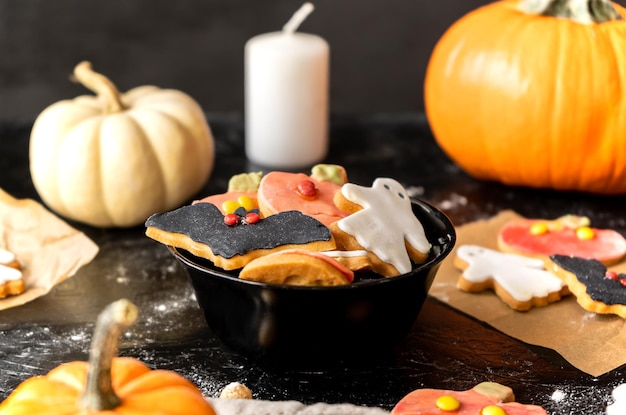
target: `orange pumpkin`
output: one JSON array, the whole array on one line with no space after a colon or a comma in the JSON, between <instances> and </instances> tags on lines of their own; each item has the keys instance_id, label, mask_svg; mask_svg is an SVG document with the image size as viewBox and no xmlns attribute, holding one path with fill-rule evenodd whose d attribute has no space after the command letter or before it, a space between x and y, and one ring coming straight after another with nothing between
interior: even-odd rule
<instances>
[{"instance_id":1,"label":"orange pumpkin","mask_svg":"<svg viewBox=\"0 0 626 415\"><path fill-rule=\"evenodd\" d=\"M454 23L439 40L428 63L424 87L426 113L435 138L442 149L465 171L476 178L501 182L505 184L606 194L626 194L626 19L626 9L607 0L587 0L588 7L575 7L581 1L565 0L501 0L474 10Z\"/></svg>"},{"instance_id":2,"label":"orange pumpkin","mask_svg":"<svg viewBox=\"0 0 626 415\"><path fill-rule=\"evenodd\" d=\"M115 357L120 333L135 320L137 313L136 307L126 300L118 300L105 309L100 316L94 333L89 362L71 362L60 365L45 376L33 377L20 384L0 406L0 415L67 414L85 415L107 414L162 415L215 415L213 408L204 398L196 386L175 372L162 370L152 370L135 358Z\"/></svg>"}]
</instances>

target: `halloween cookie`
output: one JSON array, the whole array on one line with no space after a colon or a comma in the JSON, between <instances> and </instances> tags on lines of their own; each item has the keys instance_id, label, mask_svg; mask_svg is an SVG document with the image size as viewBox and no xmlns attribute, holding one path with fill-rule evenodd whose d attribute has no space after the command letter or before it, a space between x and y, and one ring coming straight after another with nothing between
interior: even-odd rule
<instances>
[{"instance_id":1,"label":"halloween cookie","mask_svg":"<svg viewBox=\"0 0 626 415\"><path fill-rule=\"evenodd\" d=\"M410 199L406 191L398 181L388 178L377 178L371 187L365 187L350 183L344 184L334 198L336 206L349 215L329 225L340 250L367 250L370 257L373 271L385 276L393 276L410 272L412 268L412 262L421 263L427 259L431 248L422 225L413 212Z\"/></svg>"},{"instance_id":2,"label":"halloween cookie","mask_svg":"<svg viewBox=\"0 0 626 415\"><path fill-rule=\"evenodd\" d=\"M277 171L268 173L261 179L257 195L260 212L264 217L280 212L291 210L296 210L315 218L327 226L348 215L347 213L335 206L333 199L335 194L347 180L347 176L343 167L335 165L315 165L312 170L312 174L281 172Z\"/></svg>"},{"instance_id":3,"label":"halloween cookie","mask_svg":"<svg viewBox=\"0 0 626 415\"><path fill-rule=\"evenodd\" d=\"M597 260L563 255L554 255L550 257L552 264L552 271L565 282L579 303L585 310L602 314L615 314L626 319L626 274L609 271L603 263Z\"/></svg>"},{"instance_id":4,"label":"halloween cookie","mask_svg":"<svg viewBox=\"0 0 626 415\"><path fill-rule=\"evenodd\" d=\"M514 254L504 253L475 245L462 245L457 248L454 265L463 271L457 283L458 288L467 292L481 292L488 289L493 290L500 299L513 309L520 311L526 311L535 306L543 306L559 300L564 296L570 294L567 285L552 273L545 269L543 260Z\"/></svg>"},{"instance_id":5,"label":"halloween cookie","mask_svg":"<svg viewBox=\"0 0 626 415\"><path fill-rule=\"evenodd\" d=\"M498 238L498 246L502 251L524 255L538 257L545 260L548 256L556 254L567 255L591 259L596 259L608 265L619 262L626 254L626 239L619 233L613 230L592 228L588 218L570 215L566 215L555 220L531 219L522 218L513 220L504 225L499 231Z\"/></svg>"},{"instance_id":6,"label":"halloween cookie","mask_svg":"<svg viewBox=\"0 0 626 415\"><path fill-rule=\"evenodd\" d=\"M211 203L218 207L225 214L233 213L237 208L242 207L247 210L251 210L258 207L257 196L257 192L262 175L261 171L251 173L243 173L233 176L229 181L227 191L224 193L207 196L199 200L194 201L193 204L198 203Z\"/></svg>"},{"instance_id":7,"label":"halloween cookie","mask_svg":"<svg viewBox=\"0 0 626 415\"><path fill-rule=\"evenodd\" d=\"M327 286L346 285L353 281L355 275L352 271L330 257L321 253L297 249L292 249L275 252L255 259L250 262L240 271L239 278L247 280L275 284L307 286Z\"/></svg>"},{"instance_id":8,"label":"halloween cookie","mask_svg":"<svg viewBox=\"0 0 626 415\"><path fill-rule=\"evenodd\" d=\"M548 415L542 407L534 405L517 403L512 388L493 382L483 382L468 390L462 391L456 391L436 389L419 389L410 393L400 400L391 411L392 415L414 415L443 414L447 413L459 415L477 415L481 414L506 415Z\"/></svg>"},{"instance_id":9,"label":"halloween cookie","mask_svg":"<svg viewBox=\"0 0 626 415\"><path fill-rule=\"evenodd\" d=\"M23 277L20 264L13 252L0 248L0 298L4 298L9 296L16 295L23 293L25 289L25 285L22 277Z\"/></svg>"},{"instance_id":10,"label":"halloween cookie","mask_svg":"<svg viewBox=\"0 0 626 415\"><path fill-rule=\"evenodd\" d=\"M616 387L612 392L613 402L607 406L606 411L606 415L622 415L626 414L626 384L621 384Z\"/></svg>"},{"instance_id":11,"label":"halloween cookie","mask_svg":"<svg viewBox=\"0 0 626 415\"><path fill-rule=\"evenodd\" d=\"M154 214L146 220L146 235L164 244L184 249L199 257L209 259L217 266L226 270L240 269L253 259L277 250L296 248L318 251L331 250L335 249L335 242L328 228L315 219L296 211L288 211L262 218L255 212L246 212L241 209L236 213L225 215L212 203L196 203L168 212Z\"/></svg>"}]
</instances>

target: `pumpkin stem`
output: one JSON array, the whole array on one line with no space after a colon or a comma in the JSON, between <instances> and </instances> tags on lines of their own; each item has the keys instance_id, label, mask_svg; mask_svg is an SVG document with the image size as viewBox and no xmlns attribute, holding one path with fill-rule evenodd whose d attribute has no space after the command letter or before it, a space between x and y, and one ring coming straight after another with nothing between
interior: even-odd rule
<instances>
[{"instance_id":1,"label":"pumpkin stem","mask_svg":"<svg viewBox=\"0 0 626 415\"><path fill-rule=\"evenodd\" d=\"M527 13L569 19L582 24L603 23L618 20L622 20L622 17L613 5L610 0L521 0L519 4L519 9Z\"/></svg>"},{"instance_id":2,"label":"pumpkin stem","mask_svg":"<svg viewBox=\"0 0 626 415\"><path fill-rule=\"evenodd\" d=\"M80 406L87 411L104 411L111 410L119 406L121 401L113 389L111 370L113 358L117 355L119 340L121 333L134 323L137 317L138 311L136 306L126 299L122 299L112 303L103 310L97 320L91 345L86 385L86 389L79 402Z\"/></svg>"},{"instance_id":3,"label":"pumpkin stem","mask_svg":"<svg viewBox=\"0 0 626 415\"><path fill-rule=\"evenodd\" d=\"M114 84L105 76L93 71L91 63L87 61L83 61L74 68L74 76L76 80L99 96L104 98L107 104L106 113L113 113L120 112L125 109L125 107L121 100L120 92Z\"/></svg>"}]
</instances>

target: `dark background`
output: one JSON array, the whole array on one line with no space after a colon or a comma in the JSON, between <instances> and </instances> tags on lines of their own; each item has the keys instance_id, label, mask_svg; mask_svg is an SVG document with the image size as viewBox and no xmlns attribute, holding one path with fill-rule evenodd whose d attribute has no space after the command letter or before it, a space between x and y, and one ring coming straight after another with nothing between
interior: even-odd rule
<instances>
[{"instance_id":1,"label":"dark background","mask_svg":"<svg viewBox=\"0 0 626 415\"><path fill-rule=\"evenodd\" d=\"M139 85L149 84L182 90L197 99L206 112L243 112L243 51L245 42L255 35L280 30L305 0L0 0L0 120L32 120L47 106L54 102L92 92L68 80L74 66L82 60L91 60L95 70L108 76L123 91ZM465 13L490 1L482 0L315 0L315 10L301 26L301 31L320 35L328 41L331 48L331 112L357 114L413 112L423 110L422 86L427 60L436 41L448 26Z\"/></svg>"}]
</instances>

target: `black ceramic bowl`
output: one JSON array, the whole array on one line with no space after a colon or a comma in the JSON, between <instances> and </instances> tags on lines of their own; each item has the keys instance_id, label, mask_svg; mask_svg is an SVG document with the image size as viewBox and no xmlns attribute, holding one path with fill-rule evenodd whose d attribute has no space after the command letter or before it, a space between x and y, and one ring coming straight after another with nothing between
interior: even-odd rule
<instances>
[{"instance_id":1,"label":"black ceramic bowl","mask_svg":"<svg viewBox=\"0 0 626 415\"><path fill-rule=\"evenodd\" d=\"M228 273L214 266L210 261L196 257L186 251L170 247L170 251L186 268L196 293L196 297L211 330L229 348L248 357L280 363L317 362L356 358L392 349L406 336L417 318L441 262L452 250L456 237L453 225L445 215L425 202L414 200L412 205L415 215L419 218L432 245L431 255L425 263L415 266L411 272L390 279L371 275L347 286L323 287L304 287L266 284L238 279L236 273Z\"/></svg>"}]
</instances>

